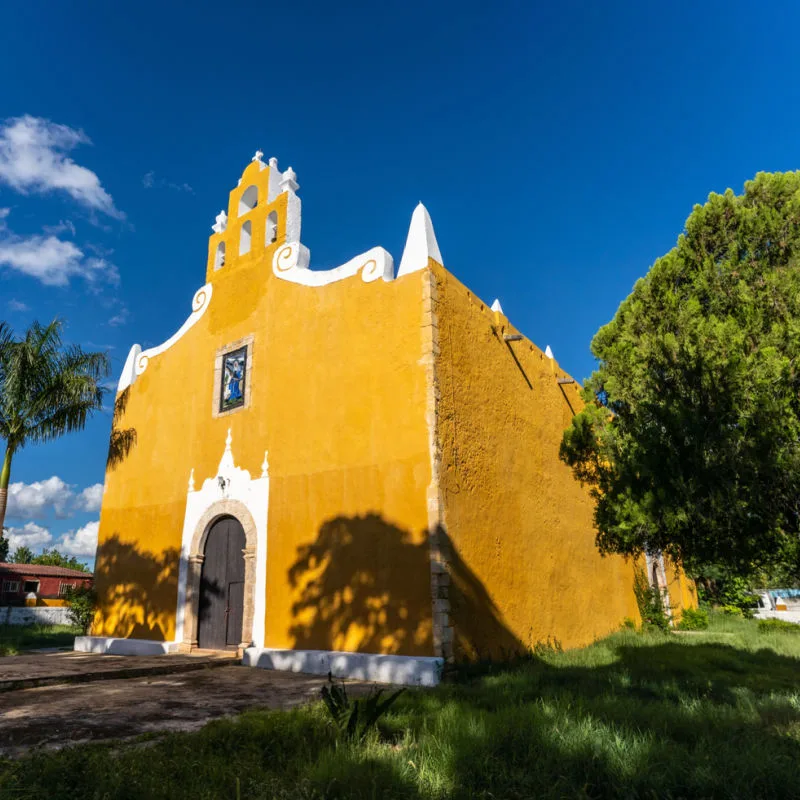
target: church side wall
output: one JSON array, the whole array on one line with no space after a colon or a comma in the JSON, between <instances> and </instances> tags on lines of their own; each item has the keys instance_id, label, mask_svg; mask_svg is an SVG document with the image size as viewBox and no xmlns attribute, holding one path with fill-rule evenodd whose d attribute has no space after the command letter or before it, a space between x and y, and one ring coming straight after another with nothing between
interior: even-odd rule
<instances>
[{"instance_id":1,"label":"church side wall","mask_svg":"<svg viewBox=\"0 0 800 800\"><path fill-rule=\"evenodd\" d=\"M116 427L136 432L136 443L120 463L108 470L101 518L97 567L97 586L101 604L93 635L168 640L174 639L179 555L190 472L198 488L216 472L229 427L235 464L258 478L268 450L270 485L266 566L266 647L433 656L426 494L431 480L428 433L425 417L426 375L421 364L421 283L418 275L393 282L365 282L357 276L316 288L289 283L272 275L272 255L286 234L280 216L278 243L245 257L229 257L224 268L213 274L213 298L203 317L171 348L154 358L121 400L127 405ZM220 349L252 336L249 406L220 417L212 412L219 397L214 382L215 360ZM251 212L265 216L271 205ZM259 237L263 219L252 226Z\"/></svg>"},{"instance_id":2,"label":"church side wall","mask_svg":"<svg viewBox=\"0 0 800 800\"><path fill-rule=\"evenodd\" d=\"M595 548L591 498L557 456L562 433L580 406L578 384L559 385L556 379L566 374L527 339L505 342L503 334L517 334L502 314L495 313L444 269L436 267L439 350L437 376L440 393L438 428L441 447L441 487L444 505L444 537L448 541L449 610L455 657L500 656L555 638L564 647L581 646L618 628L625 617L639 618L633 594L633 563L621 557L601 557Z\"/></svg>"}]
</instances>

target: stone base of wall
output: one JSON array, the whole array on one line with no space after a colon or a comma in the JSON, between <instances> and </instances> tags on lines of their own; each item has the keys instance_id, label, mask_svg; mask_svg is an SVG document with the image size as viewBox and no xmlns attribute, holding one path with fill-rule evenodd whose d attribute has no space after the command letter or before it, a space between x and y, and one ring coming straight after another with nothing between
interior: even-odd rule
<instances>
[{"instance_id":1,"label":"stone base of wall","mask_svg":"<svg viewBox=\"0 0 800 800\"><path fill-rule=\"evenodd\" d=\"M64 606L56 607L38 606L9 606L0 608L0 625L30 626L35 624L50 625L71 625L72 623L69 617L69 609Z\"/></svg>"},{"instance_id":2,"label":"stone base of wall","mask_svg":"<svg viewBox=\"0 0 800 800\"><path fill-rule=\"evenodd\" d=\"M242 664L267 669L326 675L330 672L334 677L385 683L424 686L436 686L440 681L444 662L442 658L352 653L337 651L286 650L250 647L245 650Z\"/></svg>"},{"instance_id":3,"label":"stone base of wall","mask_svg":"<svg viewBox=\"0 0 800 800\"><path fill-rule=\"evenodd\" d=\"M162 655L179 651L179 643L175 642L104 637L79 636L75 638L74 650L81 652L117 655L136 655L147 656Z\"/></svg>"}]
</instances>

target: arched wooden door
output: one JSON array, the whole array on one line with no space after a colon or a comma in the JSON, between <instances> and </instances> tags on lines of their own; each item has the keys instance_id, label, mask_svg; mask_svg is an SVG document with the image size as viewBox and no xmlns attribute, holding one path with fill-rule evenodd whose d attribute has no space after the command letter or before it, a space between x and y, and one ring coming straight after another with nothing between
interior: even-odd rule
<instances>
[{"instance_id":1,"label":"arched wooden door","mask_svg":"<svg viewBox=\"0 0 800 800\"><path fill-rule=\"evenodd\" d=\"M224 517L214 522L206 540L200 585L198 624L198 647L217 650L237 647L242 641L242 631L244 599L245 565L243 552L246 545L246 538L242 525L234 517Z\"/></svg>"}]
</instances>

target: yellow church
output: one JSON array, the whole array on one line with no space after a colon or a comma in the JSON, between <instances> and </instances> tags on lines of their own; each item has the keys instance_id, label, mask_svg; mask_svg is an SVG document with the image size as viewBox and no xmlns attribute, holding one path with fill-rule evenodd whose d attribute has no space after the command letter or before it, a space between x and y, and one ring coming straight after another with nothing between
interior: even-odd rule
<instances>
[{"instance_id":1,"label":"yellow church","mask_svg":"<svg viewBox=\"0 0 800 800\"><path fill-rule=\"evenodd\" d=\"M192 297L191 312L172 338L153 348L132 347L119 380L95 566L99 607L90 636L77 638L76 649L94 652L140 654L232 649L251 666L432 686L447 660L510 655L549 639L568 647L584 645L638 616L633 590L634 564L621 557L601 557L595 548L591 499L558 457L561 435L581 403L578 384L509 322L498 302L486 305L445 268L429 214L421 204L414 211L400 265L379 245L332 269L313 269L301 238L301 205L297 175L258 152L244 171L210 235L205 282ZM693 588L680 571L653 557L647 572L668 592L672 609L694 604Z\"/></svg>"}]
</instances>

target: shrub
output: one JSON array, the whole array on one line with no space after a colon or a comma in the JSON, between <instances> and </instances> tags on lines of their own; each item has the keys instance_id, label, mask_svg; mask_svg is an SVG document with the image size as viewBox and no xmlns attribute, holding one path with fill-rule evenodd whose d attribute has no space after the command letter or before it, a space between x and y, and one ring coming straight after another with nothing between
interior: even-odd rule
<instances>
[{"instance_id":1,"label":"shrub","mask_svg":"<svg viewBox=\"0 0 800 800\"><path fill-rule=\"evenodd\" d=\"M636 630L636 623L633 619L629 617L625 617L622 622L621 628L625 629Z\"/></svg>"},{"instance_id":2,"label":"shrub","mask_svg":"<svg viewBox=\"0 0 800 800\"><path fill-rule=\"evenodd\" d=\"M683 610L680 621L676 627L680 630L703 630L708 628L709 622L708 613L702 609L692 609L688 608Z\"/></svg>"},{"instance_id":3,"label":"shrub","mask_svg":"<svg viewBox=\"0 0 800 800\"><path fill-rule=\"evenodd\" d=\"M800 633L800 625L780 619L772 618L758 620L758 629L760 633L780 632L781 633Z\"/></svg>"},{"instance_id":4,"label":"shrub","mask_svg":"<svg viewBox=\"0 0 800 800\"><path fill-rule=\"evenodd\" d=\"M744 614L743 610L738 606L728 604L730 605L723 605L719 607L719 611L726 615L734 617L743 618Z\"/></svg>"},{"instance_id":5,"label":"shrub","mask_svg":"<svg viewBox=\"0 0 800 800\"><path fill-rule=\"evenodd\" d=\"M643 629L656 629L665 632L669 630L669 619L666 612L662 595L660 591L651 585L644 569L637 568L634 575L634 592L638 608L642 619Z\"/></svg>"},{"instance_id":6,"label":"shrub","mask_svg":"<svg viewBox=\"0 0 800 800\"><path fill-rule=\"evenodd\" d=\"M321 689L321 695L330 716L340 733L349 739L362 740L371 729L375 727L379 719L406 689L399 689L382 701L383 689L373 690L366 696L353 700L348 697L344 684L335 685L329 672L328 680L329 684Z\"/></svg>"},{"instance_id":7,"label":"shrub","mask_svg":"<svg viewBox=\"0 0 800 800\"><path fill-rule=\"evenodd\" d=\"M71 588L66 592L65 597L69 610L69 616L74 625L80 628L84 634L88 633L95 613L97 598L95 590L90 587L80 586Z\"/></svg>"}]
</instances>

